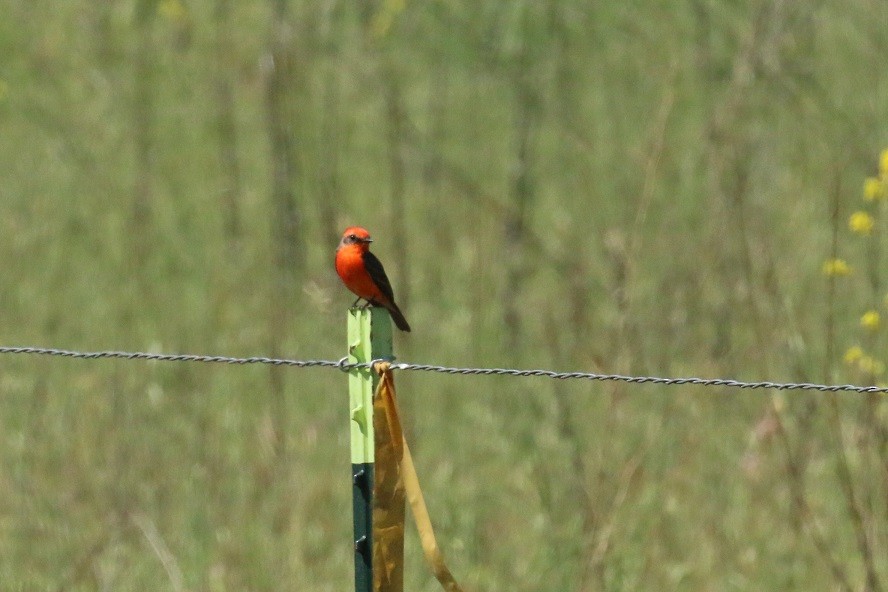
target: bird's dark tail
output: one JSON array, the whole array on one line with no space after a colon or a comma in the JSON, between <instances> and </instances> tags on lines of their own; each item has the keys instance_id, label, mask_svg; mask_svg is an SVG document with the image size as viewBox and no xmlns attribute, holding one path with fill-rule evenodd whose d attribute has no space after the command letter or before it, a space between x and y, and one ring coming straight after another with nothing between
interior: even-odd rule
<instances>
[{"instance_id":1,"label":"bird's dark tail","mask_svg":"<svg viewBox=\"0 0 888 592\"><path fill-rule=\"evenodd\" d=\"M385 306L391 314L393 320L398 329L409 333L411 330L410 326L406 319L398 307L393 301Z\"/></svg>"}]
</instances>

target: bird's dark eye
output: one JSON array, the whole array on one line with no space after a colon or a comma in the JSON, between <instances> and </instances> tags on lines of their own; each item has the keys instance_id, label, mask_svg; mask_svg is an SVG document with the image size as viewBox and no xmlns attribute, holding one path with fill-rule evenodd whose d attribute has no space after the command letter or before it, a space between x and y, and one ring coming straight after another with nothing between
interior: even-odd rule
<instances>
[{"instance_id":1,"label":"bird's dark eye","mask_svg":"<svg viewBox=\"0 0 888 592\"><path fill-rule=\"evenodd\" d=\"M350 234L348 237L349 240L353 241L357 240L357 236L354 234Z\"/></svg>"}]
</instances>

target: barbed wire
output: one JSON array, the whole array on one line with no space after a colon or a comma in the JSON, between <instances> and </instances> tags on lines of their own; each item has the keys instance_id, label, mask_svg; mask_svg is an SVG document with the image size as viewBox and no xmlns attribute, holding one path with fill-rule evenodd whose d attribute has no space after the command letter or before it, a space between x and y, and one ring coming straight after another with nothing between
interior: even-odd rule
<instances>
[{"instance_id":1,"label":"barbed wire","mask_svg":"<svg viewBox=\"0 0 888 592\"><path fill-rule=\"evenodd\" d=\"M112 359L181 362L216 363L238 365L260 364L265 365L300 367L337 367L345 369L340 361L318 360L299 360L272 358L260 356L248 357L234 357L215 355L171 354L143 352L107 351L86 352L53 348L33 347L0 347L0 354L25 354L55 356L80 359Z\"/></svg>"},{"instance_id":2,"label":"barbed wire","mask_svg":"<svg viewBox=\"0 0 888 592\"><path fill-rule=\"evenodd\" d=\"M539 369L485 368L466 368L399 362L389 364L392 370L432 372L454 375L472 375L526 377L542 377L559 380L571 380L612 381L637 384L653 384L669 386L687 385L747 389L802 390L825 392L888 393L888 387L862 386L848 384L836 385L764 381L748 381L720 378L638 376L584 372L561 372ZM116 351L95 351L91 352L39 347L0 347L0 354L44 355L80 359L111 359L177 362L213 363L235 365L249 365L254 364L293 367L330 367L346 371L371 368L374 364L386 360L375 360L364 363L348 363L348 356L338 360L299 360L259 356L237 357L214 355L174 354Z\"/></svg>"},{"instance_id":3,"label":"barbed wire","mask_svg":"<svg viewBox=\"0 0 888 592\"><path fill-rule=\"evenodd\" d=\"M693 377L678 377L674 378L650 376L634 376L614 374L605 374L582 372L559 372L547 370L529 370L494 368L456 368L419 364L393 363L390 368L397 370L407 370L430 371L450 374L473 375L500 375L524 377L538 376L561 380L572 379L581 379L597 381L614 381L639 384L715 386L745 389L808 390L826 392L834 392L845 391L861 393L888 393L888 387L845 385L828 385L812 383L786 383L767 381L752 382L721 378L706 379Z\"/></svg>"}]
</instances>

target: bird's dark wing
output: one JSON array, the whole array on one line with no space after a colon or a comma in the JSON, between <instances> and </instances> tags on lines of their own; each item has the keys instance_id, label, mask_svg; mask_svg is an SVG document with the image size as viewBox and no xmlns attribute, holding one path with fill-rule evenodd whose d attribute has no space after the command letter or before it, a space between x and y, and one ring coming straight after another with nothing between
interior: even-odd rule
<instances>
[{"instance_id":1,"label":"bird's dark wing","mask_svg":"<svg viewBox=\"0 0 888 592\"><path fill-rule=\"evenodd\" d=\"M394 302L393 290L382 264L376 256L369 251L363 252L363 261L366 269L371 278L379 289L382 294L387 297L390 302Z\"/></svg>"}]
</instances>

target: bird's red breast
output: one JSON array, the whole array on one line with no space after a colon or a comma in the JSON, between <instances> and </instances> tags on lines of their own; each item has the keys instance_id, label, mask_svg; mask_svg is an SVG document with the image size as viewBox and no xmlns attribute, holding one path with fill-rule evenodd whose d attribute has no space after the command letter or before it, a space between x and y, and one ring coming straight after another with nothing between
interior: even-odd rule
<instances>
[{"instance_id":1,"label":"bird's red breast","mask_svg":"<svg viewBox=\"0 0 888 592\"><path fill-rule=\"evenodd\" d=\"M382 293L376 283L368 272L364 260L364 254L367 250L366 245L360 244L342 245L336 252L335 265L337 273L348 289L358 296L369 301L373 301L383 304L388 302L388 298Z\"/></svg>"}]
</instances>

